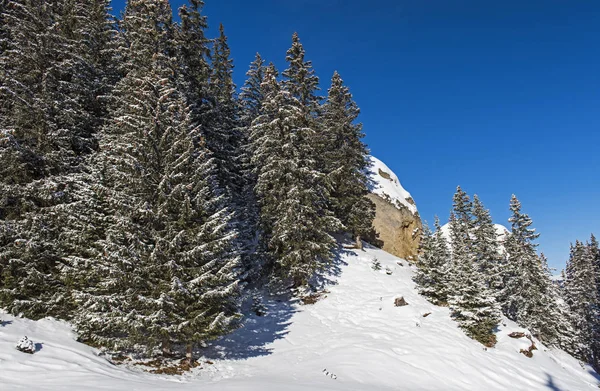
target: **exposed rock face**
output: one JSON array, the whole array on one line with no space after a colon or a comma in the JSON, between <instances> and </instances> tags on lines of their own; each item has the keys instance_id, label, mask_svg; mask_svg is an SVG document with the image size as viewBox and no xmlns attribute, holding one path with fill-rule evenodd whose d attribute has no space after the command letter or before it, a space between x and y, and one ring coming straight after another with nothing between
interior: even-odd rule
<instances>
[{"instance_id":1,"label":"exposed rock face","mask_svg":"<svg viewBox=\"0 0 600 391\"><path fill-rule=\"evenodd\" d=\"M394 255L408 260L415 259L418 253L419 242L422 229L422 224L414 201L410 195L401 185L397 176L382 162L371 156L372 166L370 176L372 181L370 199L376 206L376 215L373 225L379 236L380 246L386 251Z\"/></svg>"},{"instance_id":2,"label":"exposed rock face","mask_svg":"<svg viewBox=\"0 0 600 391\"><path fill-rule=\"evenodd\" d=\"M368 198L376 204L376 216L373 223L374 228L379 235L379 239L382 243L382 249L398 257L410 260L415 259L417 255L422 224L418 213L414 214L407 208L399 208L388 201L379 196L371 193Z\"/></svg>"}]
</instances>

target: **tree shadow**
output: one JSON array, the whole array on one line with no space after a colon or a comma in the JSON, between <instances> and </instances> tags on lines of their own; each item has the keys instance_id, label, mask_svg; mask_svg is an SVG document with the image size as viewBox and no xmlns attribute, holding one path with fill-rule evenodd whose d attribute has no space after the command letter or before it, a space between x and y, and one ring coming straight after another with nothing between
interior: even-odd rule
<instances>
[{"instance_id":1,"label":"tree shadow","mask_svg":"<svg viewBox=\"0 0 600 391\"><path fill-rule=\"evenodd\" d=\"M273 350L266 345L285 337L288 333L287 329L290 324L291 317L297 310L293 307L296 300L289 295L265 295L261 301L265 316L258 316L252 311L250 303L246 303L243 313L248 314L239 329L212 342L198 352L201 357L208 359L219 359L242 360L254 357L270 355Z\"/></svg>"},{"instance_id":2,"label":"tree shadow","mask_svg":"<svg viewBox=\"0 0 600 391\"><path fill-rule=\"evenodd\" d=\"M43 348L43 343L35 343L35 351L36 353L42 350Z\"/></svg>"},{"instance_id":3,"label":"tree shadow","mask_svg":"<svg viewBox=\"0 0 600 391\"><path fill-rule=\"evenodd\" d=\"M591 369L593 370L588 370L588 373L593 376L596 380L600 382L600 374L598 374L595 370ZM600 385L599 386L600 388Z\"/></svg>"},{"instance_id":4,"label":"tree shadow","mask_svg":"<svg viewBox=\"0 0 600 391\"><path fill-rule=\"evenodd\" d=\"M14 322L12 321L1 321L0 319L0 327L5 327L12 324Z\"/></svg>"},{"instance_id":5,"label":"tree shadow","mask_svg":"<svg viewBox=\"0 0 600 391\"><path fill-rule=\"evenodd\" d=\"M335 253L335 256L327 267L313 276L310 281L310 286L319 291L326 289L327 286L332 285L338 285L337 279L342 275L342 267L348 264L344 261L344 257L354 254L352 250L346 249L341 244Z\"/></svg>"}]
</instances>

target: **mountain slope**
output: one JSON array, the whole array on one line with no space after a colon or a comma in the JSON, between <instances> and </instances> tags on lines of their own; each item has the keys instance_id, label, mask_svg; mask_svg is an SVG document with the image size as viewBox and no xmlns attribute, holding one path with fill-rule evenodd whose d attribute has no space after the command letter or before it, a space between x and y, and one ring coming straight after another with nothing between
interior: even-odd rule
<instances>
[{"instance_id":1,"label":"mountain slope","mask_svg":"<svg viewBox=\"0 0 600 391\"><path fill-rule=\"evenodd\" d=\"M37 322L0 315L5 322L0 329L0 382L3 390L24 389L55 390L71 388L93 390L262 390L269 389L286 390L506 390L597 390L597 381L591 369L561 351L546 348L539 344L531 360L518 352L528 346L528 341L511 339L507 333L522 329L507 320L499 327L497 348L485 350L480 344L467 338L450 318L448 309L433 306L416 293L412 279L413 270L403 261L378 249L369 248L364 251L341 251L330 275L329 293L314 305L300 305L276 297L264 298L267 315L263 317L252 315L247 318L245 327L204 349L203 367L190 374L179 377L152 375L122 366L114 366L94 354L94 350L76 342L66 323L47 319ZM32 356L15 351L14 345L23 334L42 345L40 351ZM403 295L409 306L394 307L394 299ZM375 258L382 264L382 270L373 270L372 265Z\"/></svg>"}]
</instances>

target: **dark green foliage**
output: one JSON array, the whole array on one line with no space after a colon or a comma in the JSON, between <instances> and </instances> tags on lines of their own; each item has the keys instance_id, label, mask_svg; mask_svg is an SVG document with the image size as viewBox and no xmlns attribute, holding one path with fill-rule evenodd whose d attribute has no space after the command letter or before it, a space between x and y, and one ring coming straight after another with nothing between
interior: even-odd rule
<instances>
[{"instance_id":1,"label":"dark green foliage","mask_svg":"<svg viewBox=\"0 0 600 391\"><path fill-rule=\"evenodd\" d=\"M100 52L110 37L107 20L97 15L106 11L107 1L79 2L59 1L11 0L3 5L3 35L11 37L2 41L3 48L0 59L0 173L0 272L5 277L0 284L3 300L0 304L12 311L35 317L51 314L64 316L69 287L60 277L65 264L65 249L61 244L74 233L62 224L67 216L70 204L78 201L78 189L85 186L86 158L96 150L97 143L94 134L101 121L103 110L97 96L106 91L104 62L99 60Z\"/></svg>"},{"instance_id":2,"label":"dark green foliage","mask_svg":"<svg viewBox=\"0 0 600 391\"><path fill-rule=\"evenodd\" d=\"M355 237L367 236L372 229L372 223L375 216L375 205L366 197L369 192L367 175L369 164L367 157L368 151L366 145L360 140L364 137L361 124L355 123L360 111L353 100L348 88L344 85L340 75L336 72L333 76L327 100L322 109L323 133L325 151L323 155L324 165L331 187L331 200L332 210L346 228Z\"/></svg>"}]
</instances>

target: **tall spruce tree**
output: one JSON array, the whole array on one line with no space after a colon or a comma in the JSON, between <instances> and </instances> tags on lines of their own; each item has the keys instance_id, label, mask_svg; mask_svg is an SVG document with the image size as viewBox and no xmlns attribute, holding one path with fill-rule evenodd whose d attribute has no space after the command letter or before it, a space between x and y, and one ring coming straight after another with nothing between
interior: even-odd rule
<instances>
[{"instance_id":1,"label":"tall spruce tree","mask_svg":"<svg viewBox=\"0 0 600 391\"><path fill-rule=\"evenodd\" d=\"M236 87L233 81L233 62L227 38L222 23L219 28L220 34L213 44L210 83L210 96L212 100L213 108L210 114L210 119L204 130L208 147L215 157L218 170L218 179L230 199L236 202L242 192L243 182L241 178L241 163L240 159L242 142L242 136L239 130L239 109L236 97Z\"/></svg>"},{"instance_id":2,"label":"tall spruce tree","mask_svg":"<svg viewBox=\"0 0 600 391\"><path fill-rule=\"evenodd\" d=\"M230 225L231 213L226 207L223 192L218 187L215 164L182 93L178 89L172 34L171 10L167 0L129 0L123 22L129 54L128 72L114 90L110 120L102 131L100 159L106 169L105 186L110 209L113 213L102 244L103 253L91 267L91 273L97 280L96 285L79 296L83 309L76 319L84 337L103 345L140 343L150 347L160 344L166 352L172 343L187 344L189 353L194 343L211 339L231 329L237 320L236 303L238 257L232 244L235 234Z\"/></svg>"},{"instance_id":3,"label":"tall spruce tree","mask_svg":"<svg viewBox=\"0 0 600 391\"><path fill-rule=\"evenodd\" d=\"M483 276L486 287L491 290L495 298L502 287L501 271L503 258L500 253L499 244L496 230L489 212L485 207L477 195L475 195L473 201L473 208L472 212L473 218L473 228L472 232L473 240L473 250L475 254L475 262L479 273Z\"/></svg>"},{"instance_id":4,"label":"tall spruce tree","mask_svg":"<svg viewBox=\"0 0 600 391\"><path fill-rule=\"evenodd\" d=\"M596 254L589 244L576 241L575 245L571 247L570 257L566 269L565 294L566 300L571 310L573 327L576 331L575 336L575 354L585 360L596 365L598 359L595 351L598 322L598 301L596 281L597 276L594 263Z\"/></svg>"},{"instance_id":5,"label":"tall spruce tree","mask_svg":"<svg viewBox=\"0 0 600 391\"><path fill-rule=\"evenodd\" d=\"M254 152L252 137L252 122L261 115L264 98L262 85L265 79L266 68L265 63L261 56L257 53L246 74L247 78L239 96L240 118L239 129L242 139L240 154L240 163L243 186L240 198L241 204L239 211L240 219L243 223L240 229L244 247L244 265L247 275L247 279L255 280L264 273L263 267L264 259L260 246L260 232L259 217L260 213L254 190L257 182L255 167L251 160Z\"/></svg>"},{"instance_id":6,"label":"tall spruce tree","mask_svg":"<svg viewBox=\"0 0 600 391\"><path fill-rule=\"evenodd\" d=\"M73 232L61 223L69 214L67 205L77 201L79 189L87 186L85 174L86 158L97 149L94 134L103 112L97 100L102 84L103 65L96 61L95 52L102 44L94 46L98 37L90 28L98 23L105 27L106 20L94 21L89 9L96 4L71 1L38 1L10 0L3 13L4 28L9 37L0 58L0 66L3 70L0 91L0 198L0 273L4 276L0 285L3 304L14 312L21 312L33 317L51 314L58 315L64 310L65 288L59 276L65 265L63 250L60 245L65 237L72 236Z\"/></svg>"},{"instance_id":7,"label":"tall spruce tree","mask_svg":"<svg viewBox=\"0 0 600 391\"><path fill-rule=\"evenodd\" d=\"M477 254L474 247L472 210L473 206L468 196L459 186L454 196L453 209L450 222L450 232L452 253L451 274L451 292L449 296L449 302L453 319L457 320L461 328L472 338L487 346L494 346L496 341L494 330L500 319L499 307L491 291L486 287L483 276L479 271L475 262Z\"/></svg>"},{"instance_id":8,"label":"tall spruce tree","mask_svg":"<svg viewBox=\"0 0 600 391\"><path fill-rule=\"evenodd\" d=\"M335 72L332 78L327 100L322 109L322 117L325 148L324 157L325 171L332 186L331 197L332 210L346 228L356 238L357 246L362 247L361 237L371 232L373 220L375 216L375 205L366 197L369 192L367 170L369 163L367 159L368 150L363 141L362 125L356 123L360 111L353 99L349 89L344 84L339 74Z\"/></svg>"},{"instance_id":9,"label":"tall spruce tree","mask_svg":"<svg viewBox=\"0 0 600 391\"><path fill-rule=\"evenodd\" d=\"M516 196L512 195L510 206L512 215L509 221L511 225L511 232L505 241L506 255L506 263L503 269L504 288L500 295L504 314L509 318L528 328L535 336L544 341L553 341L555 334L554 325L548 323L547 315L551 305L548 288L552 283L536 250L537 245L533 241L539 237L531 227L532 222L528 215L521 213L521 205Z\"/></svg>"},{"instance_id":10,"label":"tall spruce tree","mask_svg":"<svg viewBox=\"0 0 600 391\"><path fill-rule=\"evenodd\" d=\"M435 223L435 230L434 234L425 224L420 244L419 267L415 277L415 281L419 287L419 293L427 298L433 303L437 305L447 305L449 292L448 286L449 282L448 277L448 271L450 256L448 249L448 244L442 232L439 220L436 216Z\"/></svg>"},{"instance_id":11,"label":"tall spruce tree","mask_svg":"<svg viewBox=\"0 0 600 391\"><path fill-rule=\"evenodd\" d=\"M329 234L339 228L339 222L328 209L329 194L325 174L318 170L314 137L316 133L314 118L303 102L310 102L317 109L318 99L299 100L299 90L314 98L315 77L305 78L306 73L312 74L304 60L304 51L295 34L293 46L288 52L289 69L285 73L287 80L282 89L275 77L274 66L267 69L264 82L265 100L262 106L262 115L255 120L252 127L252 137L255 153L252 161L256 168L257 181L256 192L261 211L261 222L267 250L272 260L275 277L292 280L294 288L306 286L315 272L324 268L332 258L332 250L336 240Z\"/></svg>"}]
</instances>

